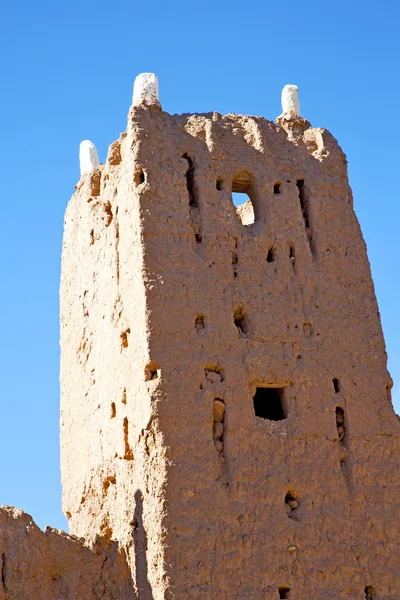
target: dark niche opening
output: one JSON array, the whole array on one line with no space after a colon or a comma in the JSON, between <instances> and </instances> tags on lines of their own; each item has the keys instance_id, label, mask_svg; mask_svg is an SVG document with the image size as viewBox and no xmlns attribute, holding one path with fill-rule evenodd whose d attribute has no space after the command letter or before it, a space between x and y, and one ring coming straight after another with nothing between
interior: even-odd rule
<instances>
[{"instance_id":1,"label":"dark niche opening","mask_svg":"<svg viewBox=\"0 0 400 600\"><path fill-rule=\"evenodd\" d=\"M279 591L279 598L282 599L289 599L290 597L290 588L286 587L280 587L278 591Z\"/></svg>"},{"instance_id":2,"label":"dark niche opening","mask_svg":"<svg viewBox=\"0 0 400 600\"><path fill-rule=\"evenodd\" d=\"M292 264L293 268L295 267L295 248L293 244L290 244L289 247L289 257Z\"/></svg>"},{"instance_id":3,"label":"dark niche opening","mask_svg":"<svg viewBox=\"0 0 400 600\"><path fill-rule=\"evenodd\" d=\"M273 244L268 250L267 257L267 262L274 262L276 255L276 250Z\"/></svg>"},{"instance_id":4,"label":"dark niche opening","mask_svg":"<svg viewBox=\"0 0 400 600\"><path fill-rule=\"evenodd\" d=\"M296 519L296 514L294 511L299 507L300 503L294 492L290 491L286 494L285 499L285 507L286 513L289 518Z\"/></svg>"},{"instance_id":5,"label":"dark niche opening","mask_svg":"<svg viewBox=\"0 0 400 600\"><path fill-rule=\"evenodd\" d=\"M281 185L279 182L276 182L274 185L274 195L279 195L281 192L280 193Z\"/></svg>"},{"instance_id":6,"label":"dark niche opening","mask_svg":"<svg viewBox=\"0 0 400 600\"><path fill-rule=\"evenodd\" d=\"M311 226L310 222L309 207L309 194L305 185L304 179L300 179L296 181L296 185L298 189L300 204L304 222L307 237L311 252L313 253L313 244Z\"/></svg>"},{"instance_id":7,"label":"dark niche opening","mask_svg":"<svg viewBox=\"0 0 400 600\"><path fill-rule=\"evenodd\" d=\"M248 329L248 325L247 320L245 313L244 308L241 304L234 309L234 323L241 333L247 333Z\"/></svg>"},{"instance_id":8,"label":"dark niche opening","mask_svg":"<svg viewBox=\"0 0 400 600\"><path fill-rule=\"evenodd\" d=\"M195 320L195 329L199 331L204 329L205 328L204 319L204 315L201 315L201 314L197 316Z\"/></svg>"},{"instance_id":9,"label":"dark niche opening","mask_svg":"<svg viewBox=\"0 0 400 600\"><path fill-rule=\"evenodd\" d=\"M304 221L306 227L309 227L308 203L308 200L305 193L305 181L302 179L296 181L296 185L298 189L299 193L299 198Z\"/></svg>"},{"instance_id":10,"label":"dark niche opening","mask_svg":"<svg viewBox=\"0 0 400 600\"><path fill-rule=\"evenodd\" d=\"M366 586L364 592L365 590L365 598L368 600L375 600L376 598L376 594L375 589L371 586Z\"/></svg>"},{"instance_id":11,"label":"dark niche opening","mask_svg":"<svg viewBox=\"0 0 400 600\"><path fill-rule=\"evenodd\" d=\"M253 403L256 416L261 418L275 421L279 421L286 418L286 412L284 406L284 388L270 387L257 387L256 392L253 398Z\"/></svg>"},{"instance_id":12,"label":"dark niche opening","mask_svg":"<svg viewBox=\"0 0 400 600\"><path fill-rule=\"evenodd\" d=\"M339 393L341 388L339 380L337 378L333 378L332 382L333 384L335 393Z\"/></svg>"},{"instance_id":13,"label":"dark niche opening","mask_svg":"<svg viewBox=\"0 0 400 600\"><path fill-rule=\"evenodd\" d=\"M136 186L137 185L139 185L145 182L145 175L144 171L140 169L141 170L136 171L134 178Z\"/></svg>"},{"instance_id":14,"label":"dark niche opening","mask_svg":"<svg viewBox=\"0 0 400 600\"><path fill-rule=\"evenodd\" d=\"M344 410L340 407L336 407L336 422L337 430L339 441L343 441L345 437L345 430L346 432L345 423L345 419Z\"/></svg>"},{"instance_id":15,"label":"dark niche opening","mask_svg":"<svg viewBox=\"0 0 400 600\"><path fill-rule=\"evenodd\" d=\"M186 160L188 164L188 168L185 174L186 180L186 184L188 192L189 198L189 206L194 207L198 207L198 201L196 193L195 184L195 168L193 159L185 152L182 157Z\"/></svg>"}]
</instances>

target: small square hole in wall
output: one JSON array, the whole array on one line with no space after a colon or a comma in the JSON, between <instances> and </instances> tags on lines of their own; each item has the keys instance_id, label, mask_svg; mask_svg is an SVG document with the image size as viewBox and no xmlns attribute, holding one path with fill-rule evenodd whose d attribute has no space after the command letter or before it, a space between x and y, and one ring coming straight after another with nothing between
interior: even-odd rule
<instances>
[{"instance_id":1,"label":"small square hole in wall","mask_svg":"<svg viewBox=\"0 0 400 600\"><path fill-rule=\"evenodd\" d=\"M286 414L284 398L284 388L272 387L257 387L256 392L253 398L254 411L256 416L262 418L275 421L279 421L286 418Z\"/></svg>"},{"instance_id":2,"label":"small square hole in wall","mask_svg":"<svg viewBox=\"0 0 400 600\"><path fill-rule=\"evenodd\" d=\"M140 185L145 182L145 174L143 170L141 169L135 172L134 180L136 185Z\"/></svg>"},{"instance_id":3,"label":"small square hole in wall","mask_svg":"<svg viewBox=\"0 0 400 600\"><path fill-rule=\"evenodd\" d=\"M279 598L282 599L289 599L290 597L290 588L286 587L280 587L279 590Z\"/></svg>"}]
</instances>

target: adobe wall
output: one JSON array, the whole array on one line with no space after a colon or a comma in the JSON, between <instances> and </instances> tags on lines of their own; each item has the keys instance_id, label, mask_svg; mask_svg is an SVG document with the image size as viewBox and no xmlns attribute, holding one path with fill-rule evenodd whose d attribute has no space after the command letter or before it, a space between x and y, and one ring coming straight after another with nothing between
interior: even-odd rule
<instances>
[{"instance_id":1,"label":"adobe wall","mask_svg":"<svg viewBox=\"0 0 400 600\"><path fill-rule=\"evenodd\" d=\"M62 451L63 503L73 533L93 538L98 532L118 540L126 550L139 598L185 598L273 599L278 597L332 599L400 599L398 501L399 421L392 409L384 343L365 246L352 205L344 155L328 131L312 129L304 119L281 119L277 125L262 118L218 114L173 116L140 106L130 111L127 133L110 148L108 163L83 177L66 213L61 294L62 344ZM275 421L255 416L253 400L257 386L281 388L286 419ZM256 222L243 226L231 201L232 184L234 190L249 189ZM224 417L212 415L215 398L225 405ZM213 441L214 416L224 433ZM344 418L337 419L336 407L344 411ZM249 204L243 209L250 222Z\"/></svg>"},{"instance_id":2,"label":"adobe wall","mask_svg":"<svg viewBox=\"0 0 400 600\"><path fill-rule=\"evenodd\" d=\"M149 361L148 354L145 285L142 276L142 250L139 205L137 201L134 164L135 148L130 156L129 141L123 134L126 160L121 165L120 144L116 142L110 149L107 169L101 167L91 176L82 179L66 211L60 295L61 309L61 457L64 512L69 520L70 532L91 541L99 534L119 541L126 551L137 591L142 594L149 588L147 561L161 562L161 567L150 570L157 573L152 584L156 586L162 573L161 514L163 507L159 500L164 480L164 447L156 425L152 425L151 399L144 377L145 366ZM147 521L148 543L142 532L144 517ZM149 447L152 451L151 468L148 463Z\"/></svg>"},{"instance_id":3,"label":"adobe wall","mask_svg":"<svg viewBox=\"0 0 400 600\"><path fill-rule=\"evenodd\" d=\"M36 526L31 517L22 511L8 506L1 506L0 511L0 600L61 600L65 599L82 600L135 600L132 583L124 552L119 551L117 543L98 538L93 546L89 547L80 539L49 527L43 532Z\"/></svg>"}]
</instances>

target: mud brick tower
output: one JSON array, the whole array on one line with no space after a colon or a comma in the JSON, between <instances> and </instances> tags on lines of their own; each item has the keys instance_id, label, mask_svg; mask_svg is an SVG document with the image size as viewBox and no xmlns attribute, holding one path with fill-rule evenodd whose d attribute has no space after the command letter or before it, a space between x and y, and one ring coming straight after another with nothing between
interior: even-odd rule
<instances>
[{"instance_id":1,"label":"mud brick tower","mask_svg":"<svg viewBox=\"0 0 400 600\"><path fill-rule=\"evenodd\" d=\"M355 214L343 151L328 131L313 128L299 113L296 87L284 88L283 113L274 123L259 117L217 113L170 115L160 109L156 76L146 73L137 79L126 132L110 146L106 164L99 166L95 146L84 142L81 151L82 176L66 212L61 286L62 406L61 414L63 506L73 534L91 540L100 535L117 541L126 557L139 600L177 599L266 600L400 599L399 474L400 423L392 407L384 341L365 246ZM235 208L231 193L242 194L246 201Z\"/></svg>"}]
</instances>

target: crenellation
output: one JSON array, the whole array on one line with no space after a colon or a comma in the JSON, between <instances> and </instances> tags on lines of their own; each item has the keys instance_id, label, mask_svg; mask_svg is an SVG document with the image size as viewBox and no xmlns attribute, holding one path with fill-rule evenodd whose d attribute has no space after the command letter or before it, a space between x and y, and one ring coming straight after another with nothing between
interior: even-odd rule
<instances>
[{"instance_id":1,"label":"crenellation","mask_svg":"<svg viewBox=\"0 0 400 600\"><path fill-rule=\"evenodd\" d=\"M96 146L89 140L83 140L80 145L79 154L80 168L81 176L86 173L90 173L96 169L100 165L99 161Z\"/></svg>"},{"instance_id":2,"label":"crenellation","mask_svg":"<svg viewBox=\"0 0 400 600\"><path fill-rule=\"evenodd\" d=\"M283 87L281 99L282 103L282 112L284 115L290 113L294 113L294 115L300 115L300 105L298 95L298 88L296 85L292 85L288 84Z\"/></svg>"},{"instance_id":3,"label":"crenellation","mask_svg":"<svg viewBox=\"0 0 400 600\"><path fill-rule=\"evenodd\" d=\"M159 92L158 77L153 73L142 73L136 77L133 90L133 98L132 102L133 106L138 106L142 105L151 106L161 109L161 106L159 100Z\"/></svg>"}]
</instances>

